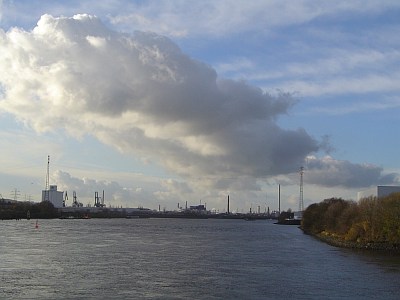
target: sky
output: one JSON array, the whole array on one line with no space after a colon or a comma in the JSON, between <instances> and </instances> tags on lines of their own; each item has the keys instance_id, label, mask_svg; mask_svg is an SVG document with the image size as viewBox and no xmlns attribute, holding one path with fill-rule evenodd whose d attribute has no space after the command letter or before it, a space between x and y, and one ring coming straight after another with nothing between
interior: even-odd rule
<instances>
[{"instance_id":1,"label":"sky","mask_svg":"<svg viewBox=\"0 0 400 300\"><path fill-rule=\"evenodd\" d=\"M281 210L298 210L300 195L300 167L304 167L304 207L334 196L356 200L357 192L379 185L400 185L400 163L398 158L400 119L400 2L387 0L319 1L244 1L240 0L200 1L127 1L121 0L99 1L4 1L0 2L0 132L1 142L0 195L7 198L39 202L46 183L48 154L50 183L71 195L74 190L80 203L94 205L94 192L105 193L106 206L160 208L173 210L179 206L201 204L220 212L226 211L228 194L233 211L278 210L278 191L281 186Z\"/></svg>"}]
</instances>

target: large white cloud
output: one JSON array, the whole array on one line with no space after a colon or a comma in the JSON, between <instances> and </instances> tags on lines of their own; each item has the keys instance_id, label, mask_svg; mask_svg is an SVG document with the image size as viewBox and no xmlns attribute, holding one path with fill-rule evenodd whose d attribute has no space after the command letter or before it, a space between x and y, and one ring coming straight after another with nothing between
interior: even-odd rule
<instances>
[{"instance_id":1,"label":"large white cloud","mask_svg":"<svg viewBox=\"0 0 400 300\"><path fill-rule=\"evenodd\" d=\"M187 56L170 40L157 34L138 32L132 35L119 34L106 28L97 17L86 15L56 18L45 14L31 32L15 28L7 32L1 32L0 79L3 94L0 103L0 109L13 114L39 132L63 128L72 135L92 134L103 142L116 147L123 151L150 158L176 173L184 176L222 175L268 176L292 171L308 153L319 150L318 142L301 129L293 131L280 128L275 121L280 114L285 114L294 101L288 94L272 96L244 82L228 80L218 80L216 73L212 68Z\"/></svg>"}]
</instances>

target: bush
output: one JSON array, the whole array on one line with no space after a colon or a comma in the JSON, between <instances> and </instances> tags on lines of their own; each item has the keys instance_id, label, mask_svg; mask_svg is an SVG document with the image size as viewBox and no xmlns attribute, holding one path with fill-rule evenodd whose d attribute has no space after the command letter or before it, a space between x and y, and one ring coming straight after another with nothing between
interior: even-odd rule
<instances>
[{"instance_id":1,"label":"bush","mask_svg":"<svg viewBox=\"0 0 400 300\"><path fill-rule=\"evenodd\" d=\"M338 198L334 198L326 199L320 203L310 205L303 214L302 227L305 232L313 234L318 234L324 231L340 236L347 241L368 242L382 242L396 244L400 244L400 192L381 199L374 197L365 198L356 203L352 201L348 201Z\"/></svg>"}]
</instances>

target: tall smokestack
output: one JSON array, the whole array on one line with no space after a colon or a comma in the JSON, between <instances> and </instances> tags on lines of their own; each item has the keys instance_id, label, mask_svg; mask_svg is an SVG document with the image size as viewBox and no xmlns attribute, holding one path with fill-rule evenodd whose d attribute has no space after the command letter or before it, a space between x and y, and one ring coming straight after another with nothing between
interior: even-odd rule
<instances>
[{"instance_id":1,"label":"tall smokestack","mask_svg":"<svg viewBox=\"0 0 400 300\"><path fill-rule=\"evenodd\" d=\"M279 215L281 211L281 210L280 203L281 205L280 192L280 183L279 185Z\"/></svg>"},{"instance_id":2,"label":"tall smokestack","mask_svg":"<svg viewBox=\"0 0 400 300\"><path fill-rule=\"evenodd\" d=\"M230 199L228 194L227 208L227 212L229 215L230 211Z\"/></svg>"}]
</instances>

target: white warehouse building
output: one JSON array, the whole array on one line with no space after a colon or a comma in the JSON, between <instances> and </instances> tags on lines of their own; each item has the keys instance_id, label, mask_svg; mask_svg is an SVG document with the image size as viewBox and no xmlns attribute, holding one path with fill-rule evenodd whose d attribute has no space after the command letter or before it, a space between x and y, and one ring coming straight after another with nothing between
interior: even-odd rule
<instances>
[{"instance_id":1,"label":"white warehouse building","mask_svg":"<svg viewBox=\"0 0 400 300\"><path fill-rule=\"evenodd\" d=\"M363 198L372 197L382 198L387 196L393 193L400 193L400 186L378 186L367 190L361 191L357 193L357 199L359 200Z\"/></svg>"},{"instance_id":2,"label":"white warehouse building","mask_svg":"<svg viewBox=\"0 0 400 300\"><path fill-rule=\"evenodd\" d=\"M47 200L51 202L54 206L56 208L60 208L64 206L63 197L64 193L61 191L57 191L57 185L50 185L50 186L49 190L43 190L42 193L42 201L46 201Z\"/></svg>"}]
</instances>

